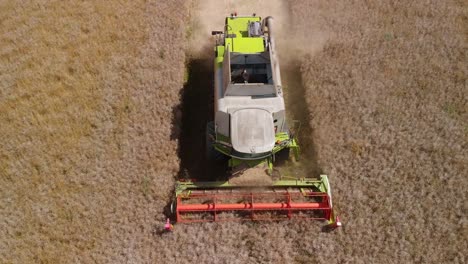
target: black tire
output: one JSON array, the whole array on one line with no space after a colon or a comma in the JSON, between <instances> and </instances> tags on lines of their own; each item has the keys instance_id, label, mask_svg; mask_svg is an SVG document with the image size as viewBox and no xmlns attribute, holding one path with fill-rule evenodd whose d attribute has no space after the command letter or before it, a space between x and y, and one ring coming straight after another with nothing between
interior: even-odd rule
<instances>
[{"instance_id":1,"label":"black tire","mask_svg":"<svg viewBox=\"0 0 468 264\"><path fill-rule=\"evenodd\" d=\"M205 140L205 147L206 157L208 161L218 161L222 159L223 155L223 154L219 152L215 149L213 144L214 142L215 137L214 122L208 122L206 127Z\"/></svg>"}]
</instances>

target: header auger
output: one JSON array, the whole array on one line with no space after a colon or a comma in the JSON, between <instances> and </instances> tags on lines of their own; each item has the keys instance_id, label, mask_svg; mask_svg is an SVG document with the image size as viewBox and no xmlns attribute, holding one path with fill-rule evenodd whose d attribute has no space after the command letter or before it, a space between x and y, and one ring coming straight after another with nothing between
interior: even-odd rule
<instances>
[{"instance_id":1,"label":"header auger","mask_svg":"<svg viewBox=\"0 0 468 264\"><path fill-rule=\"evenodd\" d=\"M212 32L216 40L214 66L214 121L208 123L206 133L206 146L208 158L227 162L229 169L228 176L216 175L212 181L179 180L176 185L176 199L171 208L177 221L183 223L192 222L294 219L315 219L327 221L329 228L341 226L333 211L331 191L327 175L314 176L304 175L295 178L289 175L280 175L272 169L278 154L291 152L297 161L300 153L298 142L286 119L285 109L278 57L275 50L273 17L268 17L262 20L259 16L238 16L233 14L225 19L224 30Z\"/></svg>"}]
</instances>

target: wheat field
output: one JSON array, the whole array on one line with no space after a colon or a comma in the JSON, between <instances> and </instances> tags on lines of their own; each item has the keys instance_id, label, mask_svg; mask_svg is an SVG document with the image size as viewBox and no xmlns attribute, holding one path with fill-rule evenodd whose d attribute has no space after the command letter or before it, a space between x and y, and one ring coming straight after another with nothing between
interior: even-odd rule
<instances>
[{"instance_id":1,"label":"wheat field","mask_svg":"<svg viewBox=\"0 0 468 264\"><path fill-rule=\"evenodd\" d=\"M468 187L468 55L468 4L458 0L392 1L338 0L245 1L136 0L132 1L16 1L2 0L0 8L0 263L406 263L466 263L468 255L467 191ZM289 115L300 120L304 127L300 140L314 171L326 172L331 179L335 206L345 226L334 232L321 232L322 223L301 221L176 225L173 233L161 233L176 178L187 170L187 161L199 154L182 144L195 145L200 126L188 130L187 125L206 119L191 116L196 109L205 107L191 82L192 74L208 74L210 68L190 69L209 64L212 44L209 32L222 27L222 17L235 9L238 13L256 12L261 16L274 15L279 26L278 43Z\"/></svg>"}]
</instances>

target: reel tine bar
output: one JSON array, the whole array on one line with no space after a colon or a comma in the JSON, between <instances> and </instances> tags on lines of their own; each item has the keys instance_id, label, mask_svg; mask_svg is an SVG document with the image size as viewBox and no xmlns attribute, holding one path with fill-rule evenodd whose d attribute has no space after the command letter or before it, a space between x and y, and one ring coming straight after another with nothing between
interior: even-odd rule
<instances>
[{"instance_id":1,"label":"reel tine bar","mask_svg":"<svg viewBox=\"0 0 468 264\"><path fill-rule=\"evenodd\" d=\"M291 192L287 190L280 192L238 192L240 193L228 192L224 193L219 191L209 192L198 190L178 195L176 211L177 222L197 222L259 220L278 220L296 218L308 219L329 220L331 215L331 211L330 198L327 193L308 191L304 192L296 191ZM228 217L222 217L223 214Z\"/></svg>"}]
</instances>

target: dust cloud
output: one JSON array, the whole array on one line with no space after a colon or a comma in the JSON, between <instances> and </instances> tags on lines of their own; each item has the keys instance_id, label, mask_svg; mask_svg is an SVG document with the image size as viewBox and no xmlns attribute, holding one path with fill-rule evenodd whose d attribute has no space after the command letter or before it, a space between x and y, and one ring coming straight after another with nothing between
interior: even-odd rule
<instances>
[{"instance_id":1,"label":"dust cloud","mask_svg":"<svg viewBox=\"0 0 468 264\"><path fill-rule=\"evenodd\" d=\"M252 3L252 1L243 0L239 1L226 0L222 1L212 0L195 2L195 15L192 16L192 27L191 50L195 52L200 51L200 48L212 45L211 31L216 30L223 30L224 21L225 17L233 13L237 12L238 16L249 15L255 14L262 17L272 16L281 22L278 24L283 24L288 19L287 12L285 12L285 4L281 1L278 0L270 1L263 0Z\"/></svg>"},{"instance_id":2,"label":"dust cloud","mask_svg":"<svg viewBox=\"0 0 468 264\"><path fill-rule=\"evenodd\" d=\"M190 29L190 53L200 56L204 56L201 53L212 47L213 43L211 36L211 31L216 30L223 30L224 21L225 17L237 12L238 16L255 14L263 18L269 16L273 16L275 23L275 38L277 42L277 47L281 60L287 63L300 59L306 55L312 55L322 48L327 38L327 33L318 31L314 21L306 21L309 23L292 23L290 13L289 5L286 1L276 0L270 1L264 0L254 1L242 0L238 1L228 0L221 1L213 0L195 2Z\"/></svg>"}]
</instances>

